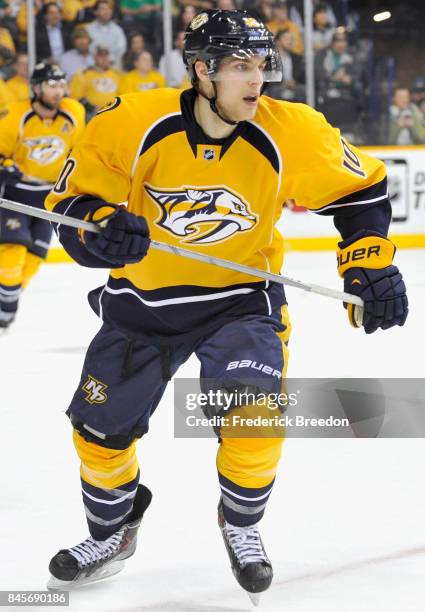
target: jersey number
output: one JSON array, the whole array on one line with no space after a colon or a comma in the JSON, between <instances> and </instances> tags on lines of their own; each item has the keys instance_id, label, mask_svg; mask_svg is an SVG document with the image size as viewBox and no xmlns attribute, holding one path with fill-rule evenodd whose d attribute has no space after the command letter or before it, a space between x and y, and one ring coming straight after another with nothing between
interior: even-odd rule
<instances>
[{"instance_id":1,"label":"jersey number","mask_svg":"<svg viewBox=\"0 0 425 612\"><path fill-rule=\"evenodd\" d=\"M54 193L62 194L66 192L68 188L67 182L69 177L74 170L76 166L76 162L73 158L68 158L64 165L57 181L53 189Z\"/></svg>"},{"instance_id":2,"label":"jersey number","mask_svg":"<svg viewBox=\"0 0 425 612\"><path fill-rule=\"evenodd\" d=\"M343 166L350 171L355 174L364 178L366 177L366 173L363 171L360 160L354 152L350 148L342 137L341 140L343 151Z\"/></svg>"}]
</instances>

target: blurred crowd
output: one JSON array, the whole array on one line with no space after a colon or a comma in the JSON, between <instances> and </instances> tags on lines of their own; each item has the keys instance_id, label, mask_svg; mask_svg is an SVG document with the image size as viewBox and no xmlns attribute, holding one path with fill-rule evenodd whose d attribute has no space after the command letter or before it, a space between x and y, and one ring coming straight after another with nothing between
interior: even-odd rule
<instances>
[{"instance_id":1,"label":"blurred crowd","mask_svg":"<svg viewBox=\"0 0 425 612\"><path fill-rule=\"evenodd\" d=\"M53 2L35 0L36 24L36 61L46 60L59 65L67 75L70 96L82 102L86 108L88 117L92 116L98 109L116 95L146 89L168 86L177 87L189 86L182 57L184 31L176 28L174 32L174 47L170 61L170 75L166 81L165 61L162 55L162 43L161 0L124 0L113 2L109 0L64 0ZM23 99L29 96L28 71L28 58L26 52L27 15L25 1L0 0L0 109L13 100ZM176 25L183 23L186 8L182 8L176 18Z\"/></svg>"},{"instance_id":2,"label":"blurred crowd","mask_svg":"<svg viewBox=\"0 0 425 612\"><path fill-rule=\"evenodd\" d=\"M282 60L284 76L282 83L269 84L267 95L296 102L306 102L303 0L173 0L173 48L167 73L163 50L162 27L162 0L33 0L36 19L36 61L47 60L59 64L67 75L70 96L80 100L86 108L89 117L114 96L124 93L166 86L181 88L189 86L182 57L184 30L196 14L204 9L217 7L223 9L246 8L260 17L274 34ZM314 47L316 107L354 143L369 144L370 126L367 119L373 85L371 76L370 45L359 33L359 14L349 10L349 0L314 0L314 20L313 43ZM28 73L26 0L0 0L0 112L9 102L29 97ZM393 144L404 145L425 143L425 77L418 76L414 83L396 84L379 113L373 132L374 144Z\"/></svg>"}]
</instances>

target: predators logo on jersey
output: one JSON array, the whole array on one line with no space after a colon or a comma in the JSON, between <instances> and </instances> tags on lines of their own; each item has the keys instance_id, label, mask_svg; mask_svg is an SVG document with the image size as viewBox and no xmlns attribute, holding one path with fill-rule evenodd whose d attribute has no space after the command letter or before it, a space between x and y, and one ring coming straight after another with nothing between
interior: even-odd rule
<instances>
[{"instance_id":1,"label":"predators logo on jersey","mask_svg":"<svg viewBox=\"0 0 425 612\"><path fill-rule=\"evenodd\" d=\"M92 83L95 90L100 93L115 93L117 88L117 83L111 78L103 77L93 79Z\"/></svg>"},{"instance_id":2,"label":"predators logo on jersey","mask_svg":"<svg viewBox=\"0 0 425 612\"><path fill-rule=\"evenodd\" d=\"M84 108L77 101L65 98L61 102L58 110L54 118L45 120L34 111L31 100L27 100L10 104L8 114L0 120L0 157L10 158L23 174L37 179L47 183L55 182L70 150L76 143L83 131L85 124L85 117Z\"/></svg>"},{"instance_id":3,"label":"predators logo on jersey","mask_svg":"<svg viewBox=\"0 0 425 612\"><path fill-rule=\"evenodd\" d=\"M45 165L53 163L60 157L63 156L66 149L66 144L62 139L56 136L46 136L42 137L28 138L24 139L24 143L29 149L28 159L32 160L41 165Z\"/></svg>"},{"instance_id":4,"label":"predators logo on jersey","mask_svg":"<svg viewBox=\"0 0 425 612\"><path fill-rule=\"evenodd\" d=\"M167 190L159 190L145 185L145 189L150 196L161 209L162 216L156 223L177 236L184 236L182 243L197 244L208 244L222 241L229 238L237 232L251 230L257 222L257 216L250 212L248 204L227 188L212 188L201 189L188 187L173 191Z\"/></svg>"}]
</instances>

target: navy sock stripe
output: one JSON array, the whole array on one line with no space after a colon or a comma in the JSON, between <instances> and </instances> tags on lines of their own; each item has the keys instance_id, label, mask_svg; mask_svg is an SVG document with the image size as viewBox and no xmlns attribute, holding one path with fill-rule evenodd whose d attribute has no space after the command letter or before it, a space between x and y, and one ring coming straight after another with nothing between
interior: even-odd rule
<instances>
[{"instance_id":1,"label":"navy sock stripe","mask_svg":"<svg viewBox=\"0 0 425 612\"><path fill-rule=\"evenodd\" d=\"M123 495L129 492L136 491L137 487L140 477L140 471L138 470L136 477L131 481L115 489L109 489L97 487L88 483L81 478L81 484L83 491L94 497L108 501L114 501L121 496L121 491Z\"/></svg>"},{"instance_id":2,"label":"navy sock stripe","mask_svg":"<svg viewBox=\"0 0 425 612\"><path fill-rule=\"evenodd\" d=\"M116 505L107 505L94 501L83 494L83 502L85 507L96 516L108 521L113 520L131 510L133 505L134 497L127 499L121 503Z\"/></svg>"},{"instance_id":3,"label":"navy sock stripe","mask_svg":"<svg viewBox=\"0 0 425 612\"><path fill-rule=\"evenodd\" d=\"M226 494L234 496L236 500L241 498L235 497L240 496L244 498L253 498L253 501L257 503L259 502L258 498L265 496L263 499L267 499L267 494L272 490L275 480L275 478L266 486L258 488L254 488L242 487L231 481L224 476L218 471L219 482L221 486L225 489L227 489Z\"/></svg>"},{"instance_id":4,"label":"navy sock stripe","mask_svg":"<svg viewBox=\"0 0 425 612\"><path fill-rule=\"evenodd\" d=\"M267 486L255 488L242 487L231 481L218 472L219 477L219 481L222 493L223 511L226 521L233 525L242 527L252 525L260 521L264 514L265 509L275 481L275 477Z\"/></svg>"},{"instance_id":5,"label":"navy sock stripe","mask_svg":"<svg viewBox=\"0 0 425 612\"><path fill-rule=\"evenodd\" d=\"M105 540L122 527L127 522L132 510L140 475L138 470L136 478L129 482L114 489L107 489L93 486L81 479L83 502L90 534L96 540Z\"/></svg>"}]
</instances>

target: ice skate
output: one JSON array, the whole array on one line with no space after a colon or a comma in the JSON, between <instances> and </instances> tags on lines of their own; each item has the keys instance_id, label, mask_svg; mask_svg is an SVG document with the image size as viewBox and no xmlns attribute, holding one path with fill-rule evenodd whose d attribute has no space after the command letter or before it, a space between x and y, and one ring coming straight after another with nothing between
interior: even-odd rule
<instances>
[{"instance_id":1,"label":"ice skate","mask_svg":"<svg viewBox=\"0 0 425 612\"><path fill-rule=\"evenodd\" d=\"M16 313L12 313L6 312L0 309L0 331L6 331L13 322L15 318Z\"/></svg>"},{"instance_id":2,"label":"ice skate","mask_svg":"<svg viewBox=\"0 0 425 612\"><path fill-rule=\"evenodd\" d=\"M273 572L271 564L265 552L263 544L258 530L258 526L254 525L246 527L238 527L227 523L224 517L222 500L221 499L218 508L218 520L219 524L231 563L233 573L241 587L246 590L253 604L258 606L260 598L260 593L268 589L272 581L273 576Z\"/></svg>"},{"instance_id":3,"label":"ice skate","mask_svg":"<svg viewBox=\"0 0 425 612\"><path fill-rule=\"evenodd\" d=\"M123 569L125 560L134 554L137 543L137 533L144 513L151 501L152 496L150 490L140 484L135 497L133 510L129 518L129 522L124 525L115 533L104 541L97 541L90 537L81 543L71 548L61 550L50 560L49 569L51 576L46 588L53 590L68 590L107 578L117 573Z\"/></svg>"}]
</instances>

